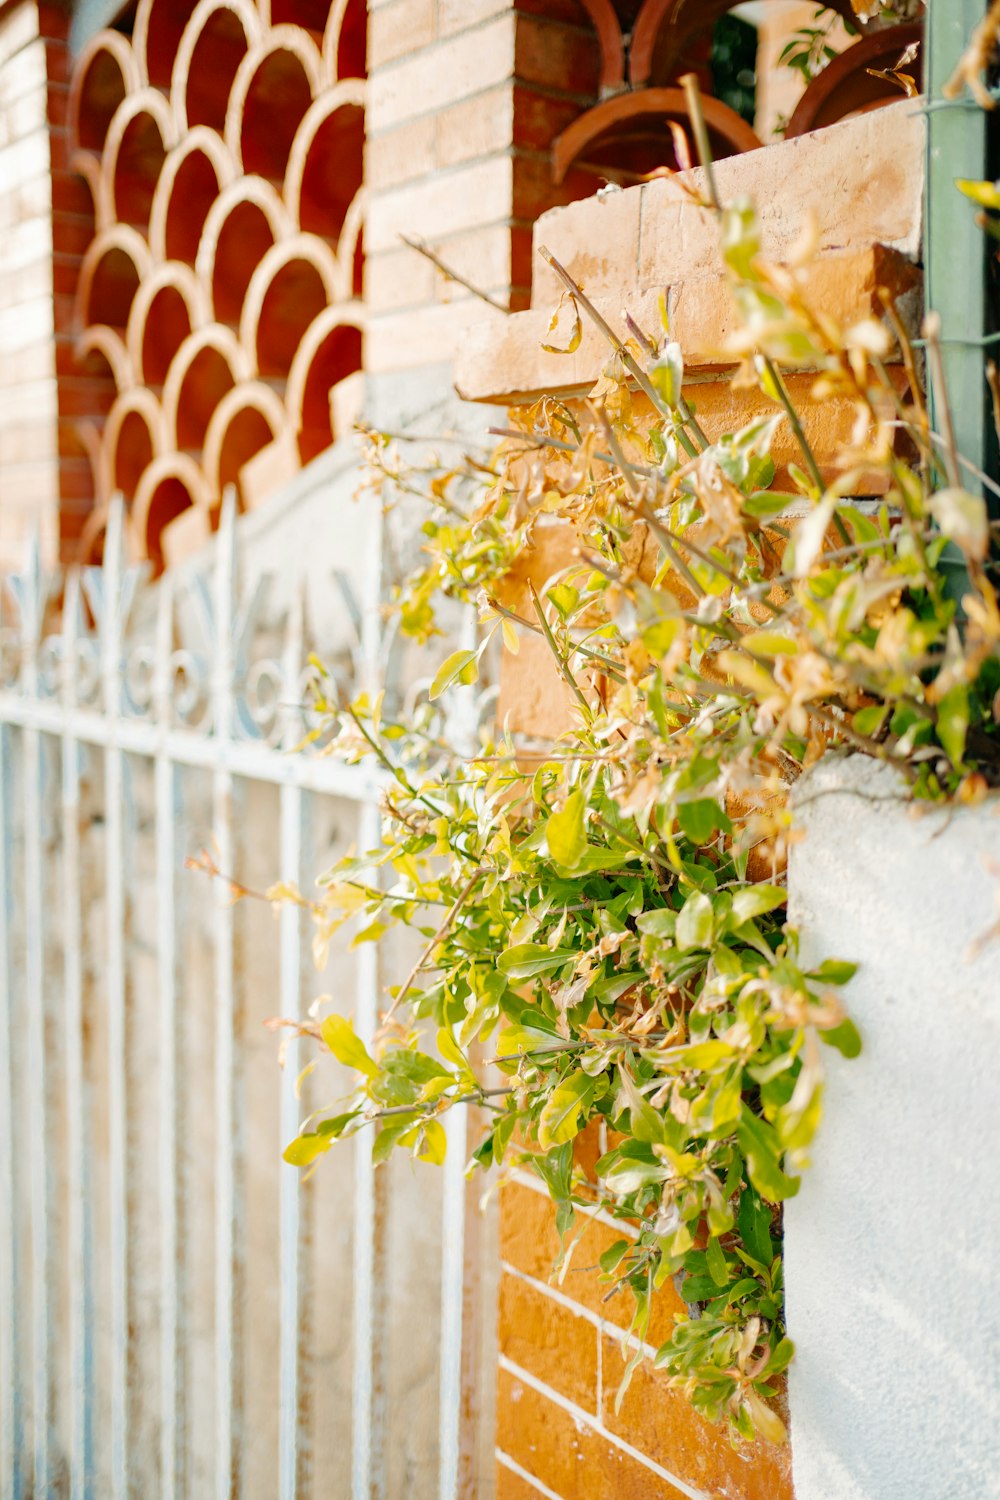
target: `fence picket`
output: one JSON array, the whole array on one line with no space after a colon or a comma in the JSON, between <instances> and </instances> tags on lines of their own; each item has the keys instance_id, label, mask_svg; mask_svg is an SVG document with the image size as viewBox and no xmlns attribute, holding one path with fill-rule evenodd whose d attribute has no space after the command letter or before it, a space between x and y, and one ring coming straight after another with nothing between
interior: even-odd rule
<instances>
[{"instance_id":1,"label":"fence picket","mask_svg":"<svg viewBox=\"0 0 1000 1500\"><path fill-rule=\"evenodd\" d=\"M27 1487L25 1468L23 1379L27 1368L23 1355L19 1316L22 1293L21 1260L15 1193L17 1158L14 1131L14 1050L17 1025L11 944L13 841L10 782L13 756L12 737L6 725L0 722L0 1217L0 1371L0 1482L6 1475L12 1500L23 1500Z\"/></svg>"}]
</instances>

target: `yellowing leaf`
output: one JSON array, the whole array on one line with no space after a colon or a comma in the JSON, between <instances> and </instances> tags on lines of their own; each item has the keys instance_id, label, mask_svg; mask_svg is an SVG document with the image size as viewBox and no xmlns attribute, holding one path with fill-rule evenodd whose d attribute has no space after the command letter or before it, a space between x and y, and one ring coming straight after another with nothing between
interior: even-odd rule
<instances>
[{"instance_id":1,"label":"yellowing leaf","mask_svg":"<svg viewBox=\"0 0 1000 1500\"><path fill-rule=\"evenodd\" d=\"M334 1139L333 1135L322 1135L313 1131L296 1137L286 1148L282 1158L291 1165L300 1167L308 1165L331 1148Z\"/></svg>"},{"instance_id":2,"label":"yellowing leaf","mask_svg":"<svg viewBox=\"0 0 1000 1500\"><path fill-rule=\"evenodd\" d=\"M542 341L541 348L547 352L559 354L571 354L575 352L580 344L582 336L582 322L578 305L572 294L564 293L551 318L549 325L548 332L553 333L558 326L563 308L567 300L573 307L573 319L568 343L563 347Z\"/></svg>"},{"instance_id":3,"label":"yellowing leaf","mask_svg":"<svg viewBox=\"0 0 1000 1500\"><path fill-rule=\"evenodd\" d=\"M379 1070L364 1045L355 1033L351 1023L345 1016L333 1015L326 1018L322 1023L321 1029L324 1042L336 1058L345 1066L355 1071L363 1073L370 1077L375 1077Z\"/></svg>"},{"instance_id":4,"label":"yellowing leaf","mask_svg":"<svg viewBox=\"0 0 1000 1500\"><path fill-rule=\"evenodd\" d=\"M956 187L968 198L981 206L994 211L1000 211L1000 182L981 181L959 178L955 182Z\"/></svg>"},{"instance_id":5,"label":"yellowing leaf","mask_svg":"<svg viewBox=\"0 0 1000 1500\"><path fill-rule=\"evenodd\" d=\"M428 695L432 701L439 697L442 692L457 680L467 685L476 681L478 677L478 667L477 652L468 650L459 650L454 652L443 662L433 680Z\"/></svg>"},{"instance_id":6,"label":"yellowing leaf","mask_svg":"<svg viewBox=\"0 0 1000 1500\"><path fill-rule=\"evenodd\" d=\"M578 788L570 794L561 810L551 815L545 826L546 837L550 853L555 862L567 869L572 870L579 864L587 848L584 820L585 805L582 791Z\"/></svg>"},{"instance_id":7,"label":"yellowing leaf","mask_svg":"<svg viewBox=\"0 0 1000 1500\"><path fill-rule=\"evenodd\" d=\"M446 1133L443 1127L437 1120L429 1119L423 1123L421 1148L418 1152L419 1159L430 1162L434 1165L441 1165L445 1161L447 1148L447 1140Z\"/></svg>"},{"instance_id":8,"label":"yellowing leaf","mask_svg":"<svg viewBox=\"0 0 1000 1500\"><path fill-rule=\"evenodd\" d=\"M931 514L943 533L971 558L980 561L985 559L989 541L989 527L987 509L983 497L975 496L962 489L953 487L940 490L929 498Z\"/></svg>"},{"instance_id":9,"label":"yellowing leaf","mask_svg":"<svg viewBox=\"0 0 1000 1500\"><path fill-rule=\"evenodd\" d=\"M538 1132L539 1142L544 1151L573 1139L580 1129L580 1113L589 1104L596 1086L595 1081L580 1070L571 1075L556 1087L544 1106L539 1119Z\"/></svg>"}]
</instances>

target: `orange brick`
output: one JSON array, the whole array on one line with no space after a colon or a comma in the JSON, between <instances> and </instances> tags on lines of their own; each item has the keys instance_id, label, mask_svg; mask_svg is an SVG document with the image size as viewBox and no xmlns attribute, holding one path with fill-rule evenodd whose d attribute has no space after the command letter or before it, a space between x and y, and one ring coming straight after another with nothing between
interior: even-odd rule
<instances>
[{"instance_id":1,"label":"orange brick","mask_svg":"<svg viewBox=\"0 0 1000 1500\"><path fill-rule=\"evenodd\" d=\"M500 1252L503 1260L543 1283L549 1283L560 1251L553 1206L547 1197L517 1183L505 1184L500 1195ZM572 1237L584 1228L558 1290L620 1330L628 1329L634 1310L630 1292L623 1290L606 1302L609 1284L599 1280L599 1256L620 1238L628 1238L627 1225L619 1232L601 1221L586 1221L579 1216ZM646 1342L656 1346L668 1340L674 1327L674 1314L684 1306L669 1283L654 1296Z\"/></svg>"},{"instance_id":2,"label":"orange brick","mask_svg":"<svg viewBox=\"0 0 1000 1500\"><path fill-rule=\"evenodd\" d=\"M513 89L514 111L514 139L515 148L548 151L555 137L577 117L580 111L578 102L548 95L531 86L517 83Z\"/></svg>"},{"instance_id":3,"label":"orange brick","mask_svg":"<svg viewBox=\"0 0 1000 1500\"><path fill-rule=\"evenodd\" d=\"M375 194L392 187L418 179L433 170L435 165L436 117L428 116L367 140L365 150L365 183L370 193Z\"/></svg>"},{"instance_id":4,"label":"orange brick","mask_svg":"<svg viewBox=\"0 0 1000 1500\"><path fill-rule=\"evenodd\" d=\"M532 1484L498 1460L496 1464L494 1496L496 1500L537 1500L541 1492Z\"/></svg>"},{"instance_id":5,"label":"orange brick","mask_svg":"<svg viewBox=\"0 0 1000 1500\"><path fill-rule=\"evenodd\" d=\"M641 191L633 189L600 197L593 196L541 216L534 226L535 247L544 245L555 255L591 298L615 298L620 308L634 282L640 237ZM544 309L557 303L563 285L548 265L536 254L532 306Z\"/></svg>"},{"instance_id":6,"label":"orange brick","mask_svg":"<svg viewBox=\"0 0 1000 1500\"><path fill-rule=\"evenodd\" d=\"M379 8L370 15L368 34L368 66L373 71L416 52L432 43L435 37L435 0L394 0L394 3Z\"/></svg>"},{"instance_id":7,"label":"orange brick","mask_svg":"<svg viewBox=\"0 0 1000 1500\"><path fill-rule=\"evenodd\" d=\"M366 258L364 273L365 303L370 313L382 313L401 308L424 305L434 299L437 273L431 262L410 247L403 246L397 251L388 251Z\"/></svg>"},{"instance_id":8,"label":"orange brick","mask_svg":"<svg viewBox=\"0 0 1000 1500\"><path fill-rule=\"evenodd\" d=\"M761 1441L733 1450L725 1424L713 1425L697 1414L681 1391L671 1390L663 1374L645 1362L636 1368L618 1414L615 1410L616 1392L625 1366L618 1342L605 1336L603 1348L603 1425L690 1485L725 1500L793 1500L789 1449Z\"/></svg>"},{"instance_id":9,"label":"orange brick","mask_svg":"<svg viewBox=\"0 0 1000 1500\"><path fill-rule=\"evenodd\" d=\"M513 76L515 48L515 16L507 12L481 26L438 42L388 69L375 73L370 81L368 129L377 132L439 109L499 84Z\"/></svg>"},{"instance_id":10,"label":"orange brick","mask_svg":"<svg viewBox=\"0 0 1000 1500\"><path fill-rule=\"evenodd\" d=\"M438 167L447 167L478 157L506 151L514 137L514 107L512 91L508 83L484 93L445 108L436 115L434 120L436 135L435 156ZM505 206L505 213L510 214L510 203Z\"/></svg>"},{"instance_id":11,"label":"orange brick","mask_svg":"<svg viewBox=\"0 0 1000 1500\"><path fill-rule=\"evenodd\" d=\"M509 157L498 155L371 199L366 233L366 246L369 253L398 248L401 234L436 239L503 218L508 214L511 197L512 163Z\"/></svg>"},{"instance_id":12,"label":"orange brick","mask_svg":"<svg viewBox=\"0 0 1000 1500\"><path fill-rule=\"evenodd\" d=\"M454 35L502 15L511 13L515 8L514 0L438 0L438 32L442 38Z\"/></svg>"},{"instance_id":13,"label":"orange brick","mask_svg":"<svg viewBox=\"0 0 1000 1500\"><path fill-rule=\"evenodd\" d=\"M515 1459L522 1468L558 1494L562 1500L681 1500L682 1492L631 1455L616 1446L604 1435L504 1369L497 1374L497 1448Z\"/></svg>"},{"instance_id":14,"label":"orange brick","mask_svg":"<svg viewBox=\"0 0 1000 1500\"><path fill-rule=\"evenodd\" d=\"M589 1319L572 1311L526 1282L505 1272L501 1279L499 1298L498 1348L501 1353L586 1411L597 1416L598 1396L598 1349L599 1331Z\"/></svg>"},{"instance_id":15,"label":"orange brick","mask_svg":"<svg viewBox=\"0 0 1000 1500\"><path fill-rule=\"evenodd\" d=\"M519 80L555 89L589 101L597 98L601 60L599 44L595 32L532 16L520 16L517 30L515 72Z\"/></svg>"},{"instance_id":16,"label":"orange brick","mask_svg":"<svg viewBox=\"0 0 1000 1500\"><path fill-rule=\"evenodd\" d=\"M480 322L484 311L498 323L506 316L503 312L491 313L481 302L470 295L466 300L433 305L413 311L405 311L371 318L366 331L366 368L371 374L453 361L458 349L468 337L471 324Z\"/></svg>"}]
</instances>

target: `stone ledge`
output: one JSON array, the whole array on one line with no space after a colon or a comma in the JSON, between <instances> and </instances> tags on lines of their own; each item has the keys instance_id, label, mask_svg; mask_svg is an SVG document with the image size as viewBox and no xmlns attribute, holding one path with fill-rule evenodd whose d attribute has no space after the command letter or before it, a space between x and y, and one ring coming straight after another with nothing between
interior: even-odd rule
<instances>
[{"instance_id":1,"label":"stone ledge","mask_svg":"<svg viewBox=\"0 0 1000 1500\"><path fill-rule=\"evenodd\" d=\"M568 316L554 333L549 332L551 311L536 308L504 318L476 319L457 353L455 384L463 399L517 404L529 402L544 393L578 397L596 382L611 353L606 339L584 315L580 343L573 353L549 353L541 345L564 341L568 334ZM687 374L720 372L735 363L724 347L737 322L728 285L717 271L668 287L594 297L598 309L619 336L627 337L623 308L643 328L656 335L661 330L660 299L666 289L670 329L682 347ZM900 251L877 244L861 250L821 256L806 270L804 286L805 299L845 327L881 310L876 291L885 286L907 313L921 282L919 270Z\"/></svg>"}]
</instances>

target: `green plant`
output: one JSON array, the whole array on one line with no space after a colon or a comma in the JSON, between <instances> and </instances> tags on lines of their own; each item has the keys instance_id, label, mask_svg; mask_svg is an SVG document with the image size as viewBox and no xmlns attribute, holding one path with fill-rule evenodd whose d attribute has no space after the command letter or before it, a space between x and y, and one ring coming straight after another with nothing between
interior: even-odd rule
<instances>
[{"instance_id":1,"label":"green plant","mask_svg":"<svg viewBox=\"0 0 1000 1500\"><path fill-rule=\"evenodd\" d=\"M548 398L517 414L474 507L464 510L445 475L429 500L423 564L396 600L403 629L422 643L434 639L443 598L479 606L480 642L444 660L429 694L436 702L470 690L493 641L515 654L528 633L544 642L566 694L566 730L553 745L527 745L502 728L468 753L451 751L429 712L406 723L386 720L382 699L324 704L338 732L332 748L352 760L371 756L385 772L383 844L339 861L311 906L324 944L352 917L365 922L354 941L374 941L400 923L422 935L422 954L392 995L371 1048L336 1014L317 1027L324 1044L357 1075L357 1089L335 1112L311 1117L285 1157L306 1167L343 1138L371 1126L376 1161L401 1148L436 1163L445 1155L444 1110L472 1103L489 1117L474 1159L483 1167L520 1162L544 1180L567 1238L577 1213L598 1204L629 1228L601 1266L610 1290L631 1291L640 1337L659 1287L673 1277L690 1310L655 1359L700 1411L743 1437L783 1438L774 1385L793 1353L782 1317L781 1202L795 1193L821 1113L824 1046L855 1056L861 1041L839 997L854 968L838 958L804 971L785 914L784 855L794 829L788 793L806 769L827 753L856 750L895 766L915 797L977 801L1000 779L1000 620L987 504L961 483L961 469L995 489L929 427L912 352L894 310L846 330L809 308L802 292L806 259L783 268L764 261L749 203L719 210L722 258L742 324L731 356L773 402L773 415L710 441L683 393L683 353L666 331L618 340L556 261L570 299L609 333L609 365L584 409ZM787 371L813 371L813 397L851 401L858 419L833 475L821 473L788 390ZM566 564L545 580L512 584L512 568L554 524L564 527ZM574 1161L574 1139L593 1121L608 1128L608 1146L590 1177ZM778 474L769 450L782 423L801 445L801 462ZM897 341L911 380L904 398L884 366ZM375 437L371 462L399 478L389 440ZM945 553L958 554L966 570L959 604Z\"/></svg>"}]
</instances>

